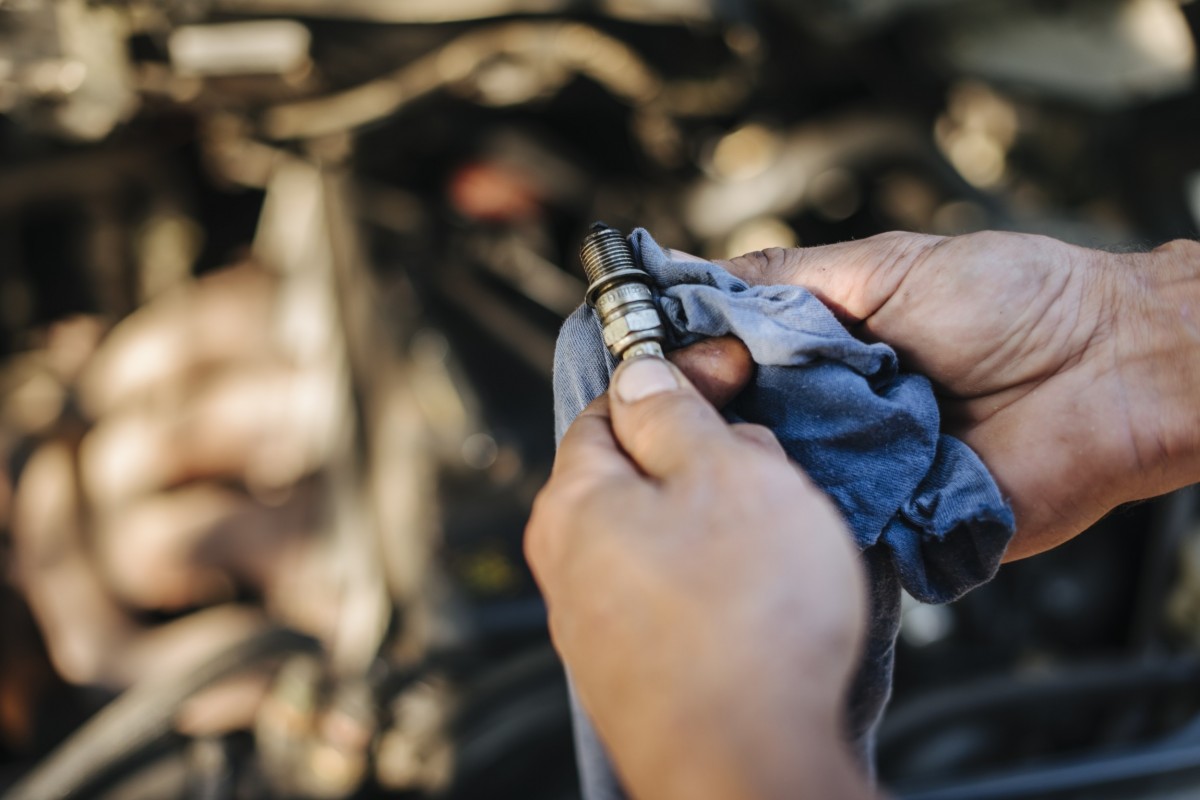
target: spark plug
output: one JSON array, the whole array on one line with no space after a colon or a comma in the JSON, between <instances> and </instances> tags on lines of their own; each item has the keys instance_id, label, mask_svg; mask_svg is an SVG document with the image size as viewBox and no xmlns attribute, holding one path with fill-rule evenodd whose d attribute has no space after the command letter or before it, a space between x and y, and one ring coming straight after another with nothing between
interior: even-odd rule
<instances>
[{"instance_id":1,"label":"spark plug","mask_svg":"<svg viewBox=\"0 0 1200 800\"><path fill-rule=\"evenodd\" d=\"M650 289L650 276L636 264L630 247L621 231L596 221L582 243L581 260L589 284L586 293L587 303L595 309L601 321L604 341L610 353L620 361L643 355L663 356L662 344L666 337L666 331Z\"/></svg>"}]
</instances>

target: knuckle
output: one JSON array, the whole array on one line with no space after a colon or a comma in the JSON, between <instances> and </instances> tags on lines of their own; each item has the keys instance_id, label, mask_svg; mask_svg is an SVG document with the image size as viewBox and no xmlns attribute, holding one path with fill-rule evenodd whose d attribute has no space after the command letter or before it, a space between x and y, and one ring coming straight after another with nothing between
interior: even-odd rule
<instances>
[{"instance_id":1,"label":"knuckle","mask_svg":"<svg viewBox=\"0 0 1200 800\"><path fill-rule=\"evenodd\" d=\"M526 559L535 572L544 568L552 561L557 550L556 542L578 494L578 481L566 481L554 479L535 496L525 531L523 546Z\"/></svg>"},{"instance_id":2,"label":"knuckle","mask_svg":"<svg viewBox=\"0 0 1200 800\"><path fill-rule=\"evenodd\" d=\"M915 240L926 238L922 235L904 231L888 231L868 237L865 241L878 249L886 250L901 249L908 247Z\"/></svg>"},{"instance_id":3,"label":"knuckle","mask_svg":"<svg viewBox=\"0 0 1200 800\"><path fill-rule=\"evenodd\" d=\"M863 242L876 266L875 273L881 276L904 276L917 265L926 260L941 247L954 240L952 237L896 231L871 236Z\"/></svg>"},{"instance_id":4,"label":"knuckle","mask_svg":"<svg viewBox=\"0 0 1200 800\"><path fill-rule=\"evenodd\" d=\"M775 458L786 457L786 453L774 432L764 426L750 423L741 423L735 426L735 432L744 443L753 448L756 453L769 455Z\"/></svg>"},{"instance_id":5,"label":"knuckle","mask_svg":"<svg viewBox=\"0 0 1200 800\"><path fill-rule=\"evenodd\" d=\"M752 285L768 285L781 282L794 271L800 259L800 250L777 247L773 247L748 253L730 260L731 271Z\"/></svg>"},{"instance_id":6,"label":"knuckle","mask_svg":"<svg viewBox=\"0 0 1200 800\"><path fill-rule=\"evenodd\" d=\"M927 237L906 232L894 231L876 235L869 238L866 242L877 255L878 260L881 264L893 267L899 266L910 259L912 255L925 249L926 245L925 239L940 239L940 237Z\"/></svg>"},{"instance_id":7,"label":"knuckle","mask_svg":"<svg viewBox=\"0 0 1200 800\"><path fill-rule=\"evenodd\" d=\"M1031 235L1016 233L1009 233L992 230L984 230L964 234L960 237L962 241L970 243L972 249L988 250L1003 247L1015 241L1027 241L1036 237Z\"/></svg>"},{"instance_id":8,"label":"knuckle","mask_svg":"<svg viewBox=\"0 0 1200 800\"><path fill-rule=\"evenodd\" d=\"M523 550L526 561L535 572L541 568L548 544L547 539L549 529L545 519L546 514L544 492L538 495L535 499L532 511L526 525L522 543Z\"/></svg>"},{"instance_id":9,"label":"knuckle","mask_svg":"<svg viewBox=\"0 0 1200 800\"><path fill-rule=\"evenodd\" d=\"M734 426L736 431L741 435L747 438L758 441L767 442L776 442L775 434L769 429L763 425L755 423L739 423Z\"/></svg>"},{"instance_id":10,"label":"knuckle","mask_svg":"<svg viewBox=\"0 0 1200 800\"><path fill-rule=\"evenodd\" d=\"M525 534L525 544L527 556L532 553L535 557L542 557L564 530L574 526L581 516L580 511L606 498L609 493L607 489L608 478L588 472L577 472L567 476L557 476L551 479L533 499Z\"/></svg>"}]
</instances>

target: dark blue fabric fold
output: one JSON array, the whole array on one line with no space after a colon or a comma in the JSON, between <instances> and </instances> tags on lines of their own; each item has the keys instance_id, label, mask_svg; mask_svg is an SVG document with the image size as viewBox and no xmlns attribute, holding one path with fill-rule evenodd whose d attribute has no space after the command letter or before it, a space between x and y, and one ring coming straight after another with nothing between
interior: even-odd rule
<instances>
[{"instance_id":1,"label":"dark blue fabric fold","mask_svg":"<svg viewBox=\"0 0 1200 800\"><path fill-rule=\"evenodd\" d=\"M847 728L869 766L871 736L889 696L902 588L918 600L934 603L950 602L993 576L1015 527L1012 514L983 463L965 444L940 432L940 416L932 388L925 377L902 372L895 352L883 343L868 344L853 337L818 299L803 287L750 286L711 262L671 257L641 228L629 237L635 255L656 283L656 298L676 347L729 333L744 341L758 367L754 381L724 412L728 420L758 423L772 429L786 451L836 503L861 550L867 568L871 615L864 660L852 689ZM557 343L554 370L556 433L558 439L583 408L606 390L616 364L604 347L598 321L590 309L582 306L565 322ZM586 800L624 797L593 731L576 707L576 740Z\"/></svg>"}]
</instances>

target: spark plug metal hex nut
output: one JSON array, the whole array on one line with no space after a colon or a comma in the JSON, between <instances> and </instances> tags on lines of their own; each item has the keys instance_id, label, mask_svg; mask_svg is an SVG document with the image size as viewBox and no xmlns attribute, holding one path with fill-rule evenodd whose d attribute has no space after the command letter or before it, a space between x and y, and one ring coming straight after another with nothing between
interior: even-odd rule
<instances>
[{"instance_id":1,"label":"spark plug metal hex nut","mask_svg":"<svg viewBox=\"0 0 1200 800\"><path fill-rule=\"evenodd\" d=\"M622 361L638 355L663 355L662 344L666 337L666 331L650 288L651 277L636 264L631 248L621 232L601 222L596 222L581 246L581 260L589 283L586 294L587 301L599 315L605 344L614 357Z\"/></svg>"}]
</instances>

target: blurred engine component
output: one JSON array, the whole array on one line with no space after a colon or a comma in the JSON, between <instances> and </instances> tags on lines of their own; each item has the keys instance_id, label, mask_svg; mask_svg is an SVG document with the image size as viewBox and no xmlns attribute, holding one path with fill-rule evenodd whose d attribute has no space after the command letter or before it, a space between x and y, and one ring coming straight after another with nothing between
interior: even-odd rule
<instances>
[{"instance_id":1,"label":"blurred engine component","mask_svg":"<svg viewBox=\"0 0 1200 800\"><path fill-rule=\"evenodd\" d=\"M1067 100L1105 106L1120 105L1185 92L1195 84L1196 46L1181 7L1171 0L1135 0L1131 2L1077 2L1053 9L1034 3L973 4L947 23L944 55L956 71L1005 86L1018 86Z\"/></svg>"},{"instance_id":2,"label":"blurred engine component","mask_svg":"<svg viewBox=\"0 0 1200 800\"><path fill-rule=\"evenodd\" d=\"M545 613L520 553L524 519L553 459L549 381L555 333L587 289L575 254L591 220L648 227L668 245L714 258L772 246L815 245L899 228L951 235L990 227L1040 232L1092 246L1141 247L1200 232L1195 5L1153 0L1053 4L916 0L686 0L566 2L559 0L189 0L177 2L0 0L0 429L0 568L0 788L15 796L266 798L420 797L558 799L577 797L565 680L546 638ZM993 583L945 609L905 605L894 708L879 735L880 776L902 798L1018 798L1178 797L1197 788L1197 508L1194 489L1117 513L1059 551L1006 568Z\"/></svg>"},{"instance_id":3,"label":"blurred engine component","mask_svg":"<svg viewBox=\"0 0 1200 800\"><path fill-rule=\"evenodd\" d=\"M266 20L215 25L192 25L182 26L172 31L167 44L172 68L182 76L205 76L297 73L311 66L309 58L310 35L308 29L297 22L289 20Z\"/></svg>"},{"instance_id":4,"label":"blurred engine component","mask_svg":"<svg viewBox=\"0 0 1200 800\"><path fill-rule=\"evenodd\" d=\"M132 29L128 17L117 9L94 5L82 0L15 0L0 5L0 40L4 54L0 59L0 112L17 114L32 127L75 140L94 141L106 137L118 124L130 118L139 104L127 51L127 41Z\"/></svg>"}]
</instances>

